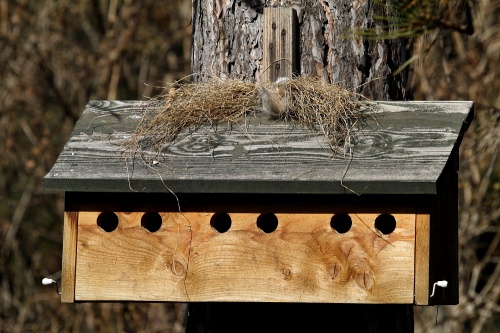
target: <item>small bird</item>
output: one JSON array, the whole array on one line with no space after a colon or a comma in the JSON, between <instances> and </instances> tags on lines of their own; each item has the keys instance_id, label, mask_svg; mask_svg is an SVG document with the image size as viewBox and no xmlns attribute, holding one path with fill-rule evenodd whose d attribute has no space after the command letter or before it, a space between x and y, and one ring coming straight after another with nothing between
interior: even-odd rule
<instances>
[{"instance_id":1,"label":"small bird","mask_svg":"<svg viewBox=\"0 0 500 333\"><path fill-rule=\"evenodd\" d=\"M282 118L286 113L288 109L288 103L286 93L286 87L285 83L289 80L285 77L280 77L273 83L269 85L262 85L259 90L259 94L261 107L261 111L266 114L273 118Z\"/></svg>"}]
</instances>

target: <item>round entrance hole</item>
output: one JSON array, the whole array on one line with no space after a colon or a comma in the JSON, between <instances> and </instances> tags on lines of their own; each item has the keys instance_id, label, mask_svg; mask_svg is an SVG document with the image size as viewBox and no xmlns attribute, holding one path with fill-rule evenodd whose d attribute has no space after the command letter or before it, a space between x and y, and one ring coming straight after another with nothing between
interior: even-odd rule
<instances>
[{"instance_id":1,"label":"round entrance hole","mask_svg":"<svg viewBox=\"0 0 500 333\"><path fill-rule=\"evenodd\" d=\"M161 228L162 224L162 219L158 212L148 212L143 215L141 219L141 226L145 229L152 233L156 232L157 231Z\"/></svg>"},{"instance_id":2,"label":"round entrance hole","mask_svg":"<svg viewBox=\"0 0 500 333\"><path fill-rule=\"evenodd\" d=\"M115 230L118 226L119 220L117 215L113 212L104 212L100 213L97 219L97 224L100 229L106 232L111 232Z\"/></svg>"},{"instance_id":3,"label":"round entrance hole","mask_svg":"<svg viewBox=\"0 0 500 333\"><path fill-rule=\"evenodd\" d=\"M224 233L228 231L230 228L232 224L231 218L228 213L222 212L220 213L216 213L211 217L210 224L213 229L220 233Z\"/></svg>"},{"instance_id":4,"label":"round entrance hole","mask_svg":"<svg viewBox=\"0 0 500 333\"><path fill-rule=\"evenodd\" d=\"M335 214L331 219L330 224L331 228L335 230L337 233L342 234L348 232L352 226L352 220L350 216L347 214L343 213L341 214Z\"/></svg>"},{"instance_id":5,"label":"round entrance hole","mask_svg":"<svg viewBox=\"0 0 500 333\"><path fill-rule=\"evenodd\" d=\"M396 226L396 219L390 214L380 214L375 220L375 228L382 233L382 234L387 235L391 233L395 230Z\"/></svg>"},{"instance_id":6,"label":"round entrance hole","mask_svg":"<svg viewBox=\"0 0 500 333\"><path fill-rule=\"evenodd\" d=\"M266 233L271 233L276 230L276 229L278 225L278 220L276 216L272 213L265 213L260 215L257 219L257 227Z\"/></svg>"}]
</instances>

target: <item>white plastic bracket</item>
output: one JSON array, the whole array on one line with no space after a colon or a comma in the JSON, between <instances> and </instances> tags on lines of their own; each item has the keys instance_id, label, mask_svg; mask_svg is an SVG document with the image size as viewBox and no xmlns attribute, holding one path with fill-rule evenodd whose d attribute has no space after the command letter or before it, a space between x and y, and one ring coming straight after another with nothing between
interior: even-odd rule
<instances>
[{"instance_id":1,"label":"white plastic bracket","mask_svg":"<svg viewBox=\"0 0 500 333\"><path fill-rule=\"evenodd\" d=\"M448 285L448 281L444 280L439 281L435 282L433 286L432 293L430 296L431 297L433 297L435 293L435 290L436 286L443 288L446 288Z\"/></svg>"}]
</instances>

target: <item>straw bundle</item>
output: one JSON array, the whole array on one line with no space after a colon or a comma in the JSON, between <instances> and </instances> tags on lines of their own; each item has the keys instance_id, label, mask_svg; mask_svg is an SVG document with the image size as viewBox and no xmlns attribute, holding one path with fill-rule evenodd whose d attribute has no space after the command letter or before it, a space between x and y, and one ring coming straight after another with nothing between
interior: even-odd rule
<instances>
[{"instance_id":1,"label":"straw bundle","mask_svg":"<svg viewBox=\"0 0 500 333\"><path fill-rule=\"evenodd\" d=\"M187 130L192 132L203 125L212 125L220 121L233 122L251 112L261 112L278 119L293 119L305 126L324 135L334 153L341 151L346 152L354 130L359 122L365 115L363 104L359 102L360 96L352 91L330 84L325 83L315 77L299 77L291 79L281 79L274 83L263 85L228 79L224 80L217 79L205 82L182 84L155 99L153 107L149 107L132 138L126 143L129 150L135 152L147 152L155 155L165 151L180 133Z\"/></svg>"}]
</instances>

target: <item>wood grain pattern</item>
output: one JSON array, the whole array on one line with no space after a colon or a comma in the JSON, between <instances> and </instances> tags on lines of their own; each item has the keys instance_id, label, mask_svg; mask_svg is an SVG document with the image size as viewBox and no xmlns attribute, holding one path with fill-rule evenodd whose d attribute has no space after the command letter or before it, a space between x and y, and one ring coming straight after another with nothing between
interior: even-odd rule
<instances>
[{"instance_id":1,"label":"wood grain pattern","mask_svg":"<svg viewBox=\"0 0 500 333\"><path fill-rule=\"evenodd\" d=\"M160 213L164 222L157 232L151 233L141 227L142 213L118 213L119 225L115 231L107 233L100 229L96 222L99 212L81 212L78 229L78 255L76 271L76 300L133 301L177 301L181 302L220 301L269 302L404 303L411 304L414 299L414 268L415 214L393 214L397 221L397 228L392 234L384 235L374 229L374 221L378 214L351 214L352 226L348 232L339 234L330 227L331 214L276 214L279 224L275 232L265 233L256 226L257 213L229 213L232 220L231 228L226 233L219 233L209 224L213 213Z\"/></svg>"},{"instance_id":2,"label":"wood grain pattern","mask_svg":"<svg viewBox=\"0 0 500 333\"><path fill-rule=\"evenodd\" d=\"M415 263L415 305L428 305L429 295L430 295L429 286L429 273L430 239L430 214L416 214L416 220Z\"/></svg>"},{"instance_id":3,"label":"wood grain pattern","mask_svg":"<svg viewBox=\"0 0 500 333\"><path fill-rule=\"evenodd\" d=\"M61 302L73 303L75 299L75 282L76 278L75 273L77 252L78 220L79 213L74 211L65 211L64 216L63 245L61 292Z\"/></svg>"},{"instance_id":4,"label":"wood grain pattern","mask_svg":"<svg viewBox=\"0 0 500 333\"><path fill-rule=\"evenodd\" d=\"M263 17L264 21L263 28L263 72L261 76L262 81L267 82L275 82L279 78L291 78L293 74L296 74L297 68L297 61L296 57L298 44L297 25L297 15L294 9L290 7L276 7L278 8L265 7Z\"/></svg>"},{"instance_id":5,"label":"wood grain pattern","mask_svg":"<svg viewBox=\"0 0 500 333\"><path fill-rule=\"evenodd\" d=\"M350 193L343 184L359 194L436 194L436 183L452 151L465 131L472 115L470 102L376 102L376 121L371 118L357 136L358 141L351 161L349 156L332 156L322 136L291 122L275 122L258 115L249 115L240 125L208 127L180 136L159 159L160 163L154 166L145 164L139 155L127 165L122 154L125 150L123 144L135 128L144 110L149 105L145 102L94 101L89 103L55 165L45 178L44 186L47 190L94 192L168 192L165 186L176 193L244 193L339 194Z\"/></svg>"}]
</instances>

